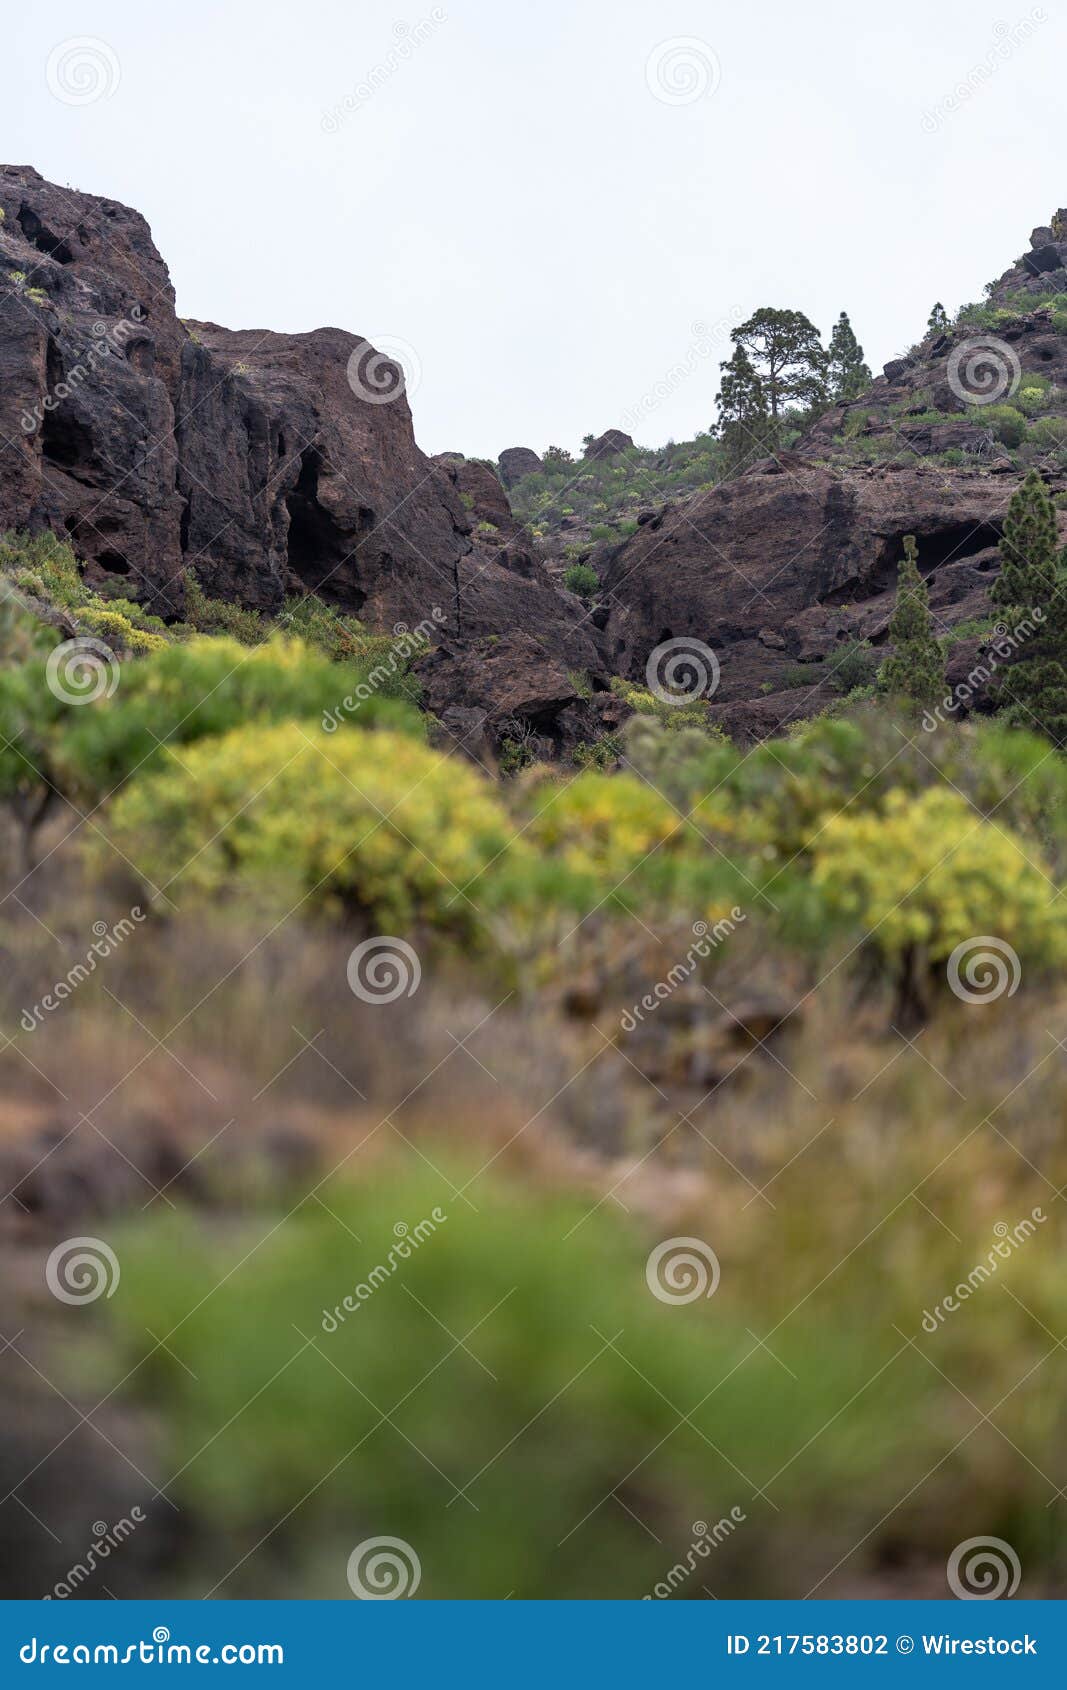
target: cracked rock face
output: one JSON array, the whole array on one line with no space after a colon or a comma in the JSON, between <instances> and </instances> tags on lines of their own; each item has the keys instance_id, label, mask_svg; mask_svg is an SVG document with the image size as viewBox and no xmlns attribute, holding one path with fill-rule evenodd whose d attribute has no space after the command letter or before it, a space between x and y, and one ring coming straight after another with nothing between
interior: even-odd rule
<instances>
[{"instance_id":1,"label":"cracked rock face","mask_svg":"<svg viewBox=\"0 0 1067 1690\"><path fill-rule=\"evenodd\" d=\"M51 185L29 167L0 167L0 528L66 534L93 584L119 575L127 594L162 616L181 616L184 569L192 565L207 592L268 611L278 610L286 593L312 590L378 632L435 618L448 642L438 682L480 637L521 633L553 663L593 669L600 663L595 637L576 601L556 589L516 523L499 482L481 466L427 458L416 444L400 371L353 334L331 327L298 336L178 320L167 270L142 216L116 202ZM506 677L485 674L487 692L475 701L492 715L512 708Z\"/></svg>"}]
</instances>

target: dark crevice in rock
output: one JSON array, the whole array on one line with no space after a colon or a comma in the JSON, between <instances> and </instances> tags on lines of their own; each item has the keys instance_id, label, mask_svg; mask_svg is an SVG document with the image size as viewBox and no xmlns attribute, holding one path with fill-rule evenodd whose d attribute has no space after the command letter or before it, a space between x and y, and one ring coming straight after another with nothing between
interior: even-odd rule
<instances>
[{"instance_id":1,"label":"dark crevice in rock","mask_svg":"<svg viewBox=\"0 0 1067 1690\"><path fill-rule=\"evenodd\" d=\"M72 263L74 255L68 244L60 237L51 232L32 209L25 202L20 209L17 220L26 239L39 250L62 264Z\"/></svg>"},{"instance_id":2,"label":"dark crevice in rock","mask_svg":"<svg viewBox=\"0 0 1067 1690\"><path fill-rule=\"evenodd\" d=\"M45 411L41 429L41 449L43 458L46 463L76 474L91 467L95 457L91 430L76 418L67 403L60 404ZM62 360L54 341L50 341L47 349L46 366L46 377L49 390L53 391L63 379L64 372Z\"/></svg>"},{"instance_id":3,"label":"dark crevice in rock","mask_svg":"<svg viewBox=\"0 0 1067 1690\"><path fill-rule=\"evenodd\" d=\"M324 597L338 597L337 589L331 591L331 577L351 556L352 548L349 538L330 513L319 501L320 476L325 467L321 452L313 446L302 451L297 482L285 501L289 517L288 548L288 566L310 589L321 592ZM366 597L346 574L343 599L348 608L358 613Z\"/></svg>"},{"instance_id":4,"label":"dark crevice in rock","mask_svg":"<svg viewBox=\"0 0 1067 1690\"><path fill-rule=\"evenodd\" d=\"M95 560L96 564L108 573L124 576L130 574L130 565L127 559L116 551L106 550L99 553Z\"/></svg>"},{"instance_id":5,"label":"dark crevice in rock","mask_svg":"<svg viewBox=\"0 0 1067 1690\"><path fill-rule=\"evenodd\" d=\"M916 532L919 570L922 575L930 576L940 569L999 546L1002 531L997 524L957 521L924 533ZM831 605L865 602L895 588L898 579L899 565L904 553L904 537L910 530L902 530L886 537L881 546L874 566L861 583L853 579L824 596L822 602Z\"/></svg>"}]
</instances>

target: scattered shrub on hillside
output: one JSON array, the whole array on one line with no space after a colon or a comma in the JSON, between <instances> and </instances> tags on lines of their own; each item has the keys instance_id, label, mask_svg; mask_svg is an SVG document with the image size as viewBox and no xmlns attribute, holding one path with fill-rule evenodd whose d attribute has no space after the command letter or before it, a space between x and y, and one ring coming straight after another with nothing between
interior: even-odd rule
<instances>
[{"instance_id":1,"label":"scattered shrub on hillside","mask_svg":"<svg viewBox=\"0 0 1067 1690\"><path fill-rule=\"evenodd\" d=\"M245 894L274 908L325 911L386 934L423 924L462 933L475 928L475 911L463 888L506 848L513 830L490 785L468 764L441 756L416 740L393 732L366 733L356 729L326 737L314 718L266 727L254 723L183 749L181 759L166 753L161 768L129 785L114 803L107 822L107 835L149 881L176 902ZM97 846L93 858L108 863L107 847Z\"/></svg>"},{"instance_id":2,"label":"scattered shrub on hillside","mask_svg":"<svg viewBox=\"0 0 1067 1690\"><path fill-rule=\"evenodd\" d=\"M880 813L847 810L827 818L813 844L812 884L827 912L862 929L865 945L887 960L896 979L900 1012L912 1016L925 1012L934 973L958 946L983 934L993 934L1016 950L1024 967L1049 967L1067 958L1067 908L1056 902L1057 893L1047 874L1003 827L984 822L958 794L940 788L913 798L901 791L890 792Z\"/></svg>"},{"instance_id":3,"label":"scattered shrub on hillside","mask_svg":"<svg viewBox=\"0 0 1067 1690\"><path fill-rule=\"evenodd\" d=\"M599 578L596 573L589 565L582 563L574 563L565 570L563 578L566 588L582 597L588 597L596 593L600 585Z\"/></svg>"},{"instance_id":4,"label":"scattered shrub on hillside","mask_svg":"<svg viewBox=\"0 0 1067 1690\"><path fill-rule=\"evenodd\" d=\"M124 664L120 683L112 697L64 713L63 734L54 756L64 765L68 787L98 797L157 760L167 745L182 746L244 726L255 732L256 726L299 717L319 723L329 711L343 727L350 718L364 727L383 725L422 735L422 724L415 712L376 689L350 715L343 710L344 698L355 695L367 672L361 667L336 665L298 640L275 635L250 650L233 639L201 637L167 648L140 662Z\"/></svg>"},{"instance_id":5,"label":"scattered shrub on hillside","mask_svg":"<svg viewBox=\"0 0 1067 1690\"><path fill-rule=\"evenodd\" d=\"M228 635L246 645L257 645L267 636L268 628L258 612L206 594L201 586L194 570L190 568L185 571L185 617L189 626L199 633Z\"/></svg>"}]
</instances>

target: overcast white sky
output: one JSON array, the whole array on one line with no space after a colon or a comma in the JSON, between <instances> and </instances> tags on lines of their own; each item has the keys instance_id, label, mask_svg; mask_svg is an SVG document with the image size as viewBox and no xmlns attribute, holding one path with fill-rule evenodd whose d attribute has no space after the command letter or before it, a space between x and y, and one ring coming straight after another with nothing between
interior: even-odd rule
<instances>
[{"instance_id":1,"label":"overcast white sky","mask_svg":"<svg viewBox=\"0 0 1067 1690\"><path fill-rule=\"evenodd\" d=\"M420 445L495 457L508 444L577 446L584 432L625 425L642 445L686 438L709 424L728 327L762 303L804 309L825 333L845 307L875 369L916 338L936 297L955 308L1023 251L1031 228L1067 202L1063 99L1067 1L899 0L889 9L851 0L751 0L750 4L654 0L193 0L165 9L136 0L57 1L5 12L5 162L31 163L52 180L125 201L145 213L173 277L181 315L288 332L339 324L391 350L406 343L418 359L411 400ZM85 103L67 44L86 36L92 98Z\"/></svg>"}]
</instances>

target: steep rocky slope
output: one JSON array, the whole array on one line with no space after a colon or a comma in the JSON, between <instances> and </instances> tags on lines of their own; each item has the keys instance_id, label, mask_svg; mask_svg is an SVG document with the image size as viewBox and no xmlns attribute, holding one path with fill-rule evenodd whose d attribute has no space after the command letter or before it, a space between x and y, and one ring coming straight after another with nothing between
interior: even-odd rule
<instances>
[{"instance_id":1,"label":"steep rocky slope","mask_svg":"<svg viewBox=\"0 0 1067 1690\"><path fill-rule=\"evenodd\" d=\"M808 666L815 686L832 671L836 653L858 639L884 646L904 534L914 532L941 632L989 613L988 589L999 564L997 548L1007 504L1028 465L1037 463L1054 493L1067 488L1067 215L1059 212L1052 225L1034 231L1029 252L988 290L988 304L963 313L954 327L931 332L908 356L891 362L862 398L826 412L793 451L763 460L737 479L646 514L635 536L600 554L603 597L611 608L606 631L611 669L638 679L654 646L671 637L691 636L713 647L721 662L721 682L716 702L728 727L757 734L810 711L819 695L796 684L799 666Z\"/></svg>"},{"instance_id":2,"label":"steep rocky slope","mask_svg":"<svg viewBox=\"0 0 1067 1690\"><path fill-rule=\"evenodd\" d=\"M513 522L502 488L487 517L485 487L476 501L454 464L428 459L416 446L401 371L355 335L330 327L295 336L178 320L168 272L143 217L123 205L49 184L29 167L0 170L0 528L50 529L69 537L91 583L122 576L124 591L159 615L181 616L184 570L191 564L207 591L273 612L289 591L313 590L378 631L424 621L437 607L444 636L435 672L438 703L476 691L479 668L464 670L464 654L481 639L523 637L511 674L484 675L489 691L474 701L499 716L525 704L524 670L532 660L574 671L600 670L596 635L576 599L558 592Z\"/></svg>"}]
</instances>

